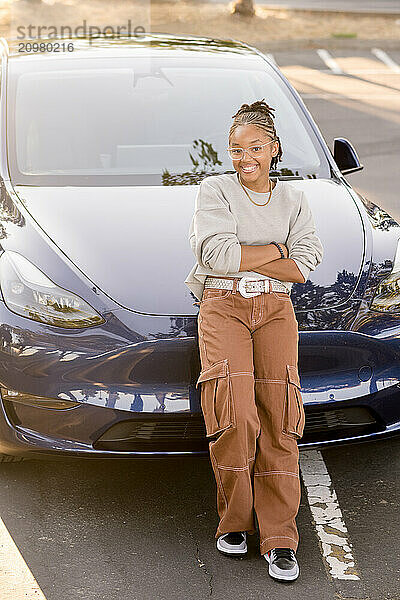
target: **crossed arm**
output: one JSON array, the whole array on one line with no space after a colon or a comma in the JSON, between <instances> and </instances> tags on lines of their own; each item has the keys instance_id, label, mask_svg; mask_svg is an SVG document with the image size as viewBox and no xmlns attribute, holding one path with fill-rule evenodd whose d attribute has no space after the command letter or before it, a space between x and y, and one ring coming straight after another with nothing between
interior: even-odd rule
<instances>
[{"instance_id":1,"label":"crossed arm","mask_svg":"<svg viewBox=\"0 0 400 600\"><path fill-rule=\"evenodd\" d=\"M292 259L287 258L289 253L288 249L285 244L279 243L284 253L286 258L283 259L278 249L274 244L260 245L245 245L241 244L241 254L240 271L254 271L273 278L283 281L290 281L303 283L305 280L295 261Z\"/></svg>"},{"instance_id":2,"label":"crossed arm","mask_svg":"<svg viewBox=\"0 0 400 600\"><path fill-rule=\"evenodd\" d=\"M290 228L285 244L281 244L286 258L281 258L280 252L274 244L258 245L241 245L237 235L237 222L224 197L205 178L200 185L199 193L196 198L195 209L189 231L190 244L199 264L212 270L217 274L225 275L242 271L253 271L283 281L304 283L312 270L321 262L323 254L322 244L315 232L315 223L306 196L302 192L297 214L291 219Z\"/></svg>"}]
</instances>

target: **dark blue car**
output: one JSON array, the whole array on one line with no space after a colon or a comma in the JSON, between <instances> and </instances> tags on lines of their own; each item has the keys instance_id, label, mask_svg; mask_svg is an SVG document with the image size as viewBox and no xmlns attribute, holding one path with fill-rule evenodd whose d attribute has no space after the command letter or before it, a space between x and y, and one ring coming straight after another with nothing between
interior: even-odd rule
<instances>
[{"instance_id":1,"label":"dark blue car","mask_svg":"<svg viewBox=\"0 0 400 600\"><path fill-rule=\"evenodd\" d=\"M234 171L226 150L228 129L236 106L261 98L278 108L275 123L283 148L282 163L271 173L306 191L324 249L324 262L304 284L293 284L292 299L299 325L299 369L306 412L306 430L300 445L306 447L383 437L400 429L400 226L389 214L353 190L343 176L363 168L350 141L336 137L332 154L301 98L276 66L254 48L235 41L152 34L138 38L99 40L67 39L69 50L55 52L50 41L36 52L19 52L18 41L1 41L0 252L0 449L3 459L52 455L119 457L209 455L197 384L200 368L197 340L197 306L184 281L195 260L187 238L199 182L207 175Z\"/></svg>"}]
</instances>

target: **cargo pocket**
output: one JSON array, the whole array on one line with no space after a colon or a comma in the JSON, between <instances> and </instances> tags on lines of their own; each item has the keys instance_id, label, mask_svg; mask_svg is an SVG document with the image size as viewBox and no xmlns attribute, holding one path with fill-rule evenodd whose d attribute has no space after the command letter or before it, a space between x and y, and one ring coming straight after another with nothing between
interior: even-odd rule
<instances>
[{"instance_id":1,"label":"cargo pocket","mask_svg":"<svg viewBox=\"0 0 400 600\"><path fill-rule=\"evenodd\" d=\"M228 360L225 359L212 364L208 367L201 370L200 375L196 383L196 389L201 382L201 404L206 430L206 437L212 436L225 430L234 425L234 417L230 378L228 364Z\"/></svg>"},{"instance_id":2,"label":"cargo pocket","mask_svg":"<svg viewBox=\"0 0 400 600\"><path fill-rule=\"evenodd\" d=\"M302 399L300 382L297 367L292 365L286 365L287 371L287 378L285 404L284 406L282 430L285 435L299 439L302 437L305 423L305 416L303 403Z\"/></svg>"}]
</instances>

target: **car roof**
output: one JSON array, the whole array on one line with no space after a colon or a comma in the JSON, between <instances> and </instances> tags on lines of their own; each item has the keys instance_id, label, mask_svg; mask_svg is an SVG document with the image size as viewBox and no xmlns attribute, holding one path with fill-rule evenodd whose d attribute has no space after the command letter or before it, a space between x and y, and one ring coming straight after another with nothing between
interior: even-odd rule
<instances>
[{"instance_id":1,"label":"car roof","mask_svg":"<svg viewBox=\"0 0 400 600\"><path fill-rule=\"evenodd\" d=\"M23 40L14 38L6 40L2 38L3 48L8 45L8 53L9 59L25 60L50 57L54 58L63 56L84 58L89 56L99 58L112 55L125 56L130 56L132 51L137 55L148 56L150 49L160 54L162 50L169 56L175 56L190 53L192 55L208 57L212 54L223 56L257 57L261 54L256 48L252 47L241 41L230 38L225 39L191 35L180 35L164 33L144 33L137 36L133 32L131 36L102 37L90 39L77 36L57 39L51 38L29 39ZM20 48L21 44L36 43L46 45L43 51L34 51L21 53ZM55 53L48 44L57 44L64 45L73 43L74 48L73 52L65 51Z\"/></svg>"}]
</instances>

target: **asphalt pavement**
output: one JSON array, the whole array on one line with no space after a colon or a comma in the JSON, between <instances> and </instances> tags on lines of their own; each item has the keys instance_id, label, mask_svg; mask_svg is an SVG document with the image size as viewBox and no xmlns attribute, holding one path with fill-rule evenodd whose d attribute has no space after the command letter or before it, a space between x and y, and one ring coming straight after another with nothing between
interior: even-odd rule
<instances>
[{"instance_id":1,"label":"asphalt pavement","mask_svg":"<svg viewBox=\"0 0 400 600\"><path fill-rule=\"evenodd\" d=\"M248 556L241 560L222 556L215 547L214 535L217 524L215 508L215 485L211 467L207 459L157 461L87 460L6 464L1 466L0 512L4 523L47 600L67 600L79 598L86 600L171 600L195 600L236 598L242 600L258 600L278 597L283 600L333 600L355 598L374 600L396 600L400 598L399 574L400 570L398 535L400 530L398 503L400 488L399 449L398 439L325 450L323 456L334 481L340 507L347 526L360 579L356 581L340 581L331 579L325 565L304 490L298 517L298 524L301 540L297 554L301 570L300 579L289 585L281 584L269 578L266 561L259 554L257 535L248 537ZM30 596L2 596L3 600L34 599L36 595Z\"/></svg>"}]
</instances>

